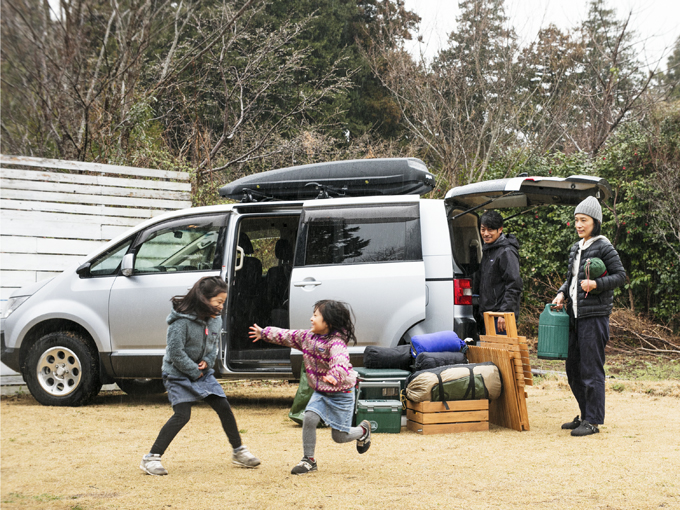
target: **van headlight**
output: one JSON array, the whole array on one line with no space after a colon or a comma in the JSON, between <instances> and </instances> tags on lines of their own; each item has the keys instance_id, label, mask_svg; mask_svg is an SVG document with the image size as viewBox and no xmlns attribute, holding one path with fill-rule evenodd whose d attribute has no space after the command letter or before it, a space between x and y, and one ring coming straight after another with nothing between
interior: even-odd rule
<instances>
[{"instance_id":1,"label":"van headlight","mask_svg":"<svg viewBox=\"0 0 680 510\"><path fill-rule=\"evenodd\" d=\"M16 297L10 297L8 300L8 304L4 316L5 319L9 317L17 308L27 300L31 296L20 296Z\"/></svg>"}]
</instances>

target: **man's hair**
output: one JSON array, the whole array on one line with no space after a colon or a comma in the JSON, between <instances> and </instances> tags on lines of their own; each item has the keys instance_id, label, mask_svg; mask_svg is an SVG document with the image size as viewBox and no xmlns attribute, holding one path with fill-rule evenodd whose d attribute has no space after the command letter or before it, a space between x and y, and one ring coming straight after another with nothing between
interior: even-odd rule
<instances>
[{"instance_id":1,"label":"man's hair","mask_svg":"<svg viewBox=\"0 0 680 510\"><path fill-rule=\"evenodd\" d=\"M496 230L503 227L503 218L498 212L494 210L490 210L485 212L481 217L480 224L492 230Z\"/></svg>"}]
</instances>

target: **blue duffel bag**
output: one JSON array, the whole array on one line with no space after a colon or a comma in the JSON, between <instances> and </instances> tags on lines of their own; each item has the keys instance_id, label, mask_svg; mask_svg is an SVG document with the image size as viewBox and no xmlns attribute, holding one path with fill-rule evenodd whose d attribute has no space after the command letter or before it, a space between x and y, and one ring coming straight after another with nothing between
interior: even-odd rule
<instances>
[{"instance_id":1,"label":"blue duffel bag","mask_svg":"<svg viewBox=\"0 0 680 510\"><path fill-rule=\"evenodd\" d=\"M413 336L411 339L411 353L414 358L422 352L460 352L465 353L468 347L466 343L458 337L456 333L452 331L442 331L440 332Z\"/></svg>"}]
</instances>

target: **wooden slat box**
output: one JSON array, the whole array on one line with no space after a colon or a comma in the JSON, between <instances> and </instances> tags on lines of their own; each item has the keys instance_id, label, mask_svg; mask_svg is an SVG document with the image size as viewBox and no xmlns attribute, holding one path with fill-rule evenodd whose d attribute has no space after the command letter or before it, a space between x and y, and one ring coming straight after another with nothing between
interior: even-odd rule
<instances>
[{"instance_id":1,"label":"wooden slat box","mask_svg":"<svg viewBox=\"0 0 680 510\"><path fill-rule=\"evenodd\" d=\"M432 434L451 433L489 430L489 400L474 400L448 401L448 411L442 402L414 402L407 400L407 428L414 432L425 435Z\"/></svg>"}]
</instances>

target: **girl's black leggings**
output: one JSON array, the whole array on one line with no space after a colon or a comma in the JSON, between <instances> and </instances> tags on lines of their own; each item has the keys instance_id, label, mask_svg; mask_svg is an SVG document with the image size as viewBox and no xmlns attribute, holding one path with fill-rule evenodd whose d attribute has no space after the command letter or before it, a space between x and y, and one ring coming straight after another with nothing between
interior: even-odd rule
<instances>
[{"instance_id":1,"label":"girl's black leggings","mask_svg":"<svg viewBox=\"0 0 680 510\"><path fill-rule=\"evenodd\" d=\"M174 414L164 425L149 453L163 455L168 446L179 432L190 421L192 401L173 406ZM232 447L235 449L242 445L241 439L234 415L228 402L227 398L214 395L209 395L204 399L213 409L218 414L224 430Z\"/></svg>"}]
</instances>

